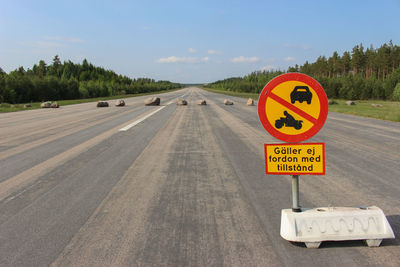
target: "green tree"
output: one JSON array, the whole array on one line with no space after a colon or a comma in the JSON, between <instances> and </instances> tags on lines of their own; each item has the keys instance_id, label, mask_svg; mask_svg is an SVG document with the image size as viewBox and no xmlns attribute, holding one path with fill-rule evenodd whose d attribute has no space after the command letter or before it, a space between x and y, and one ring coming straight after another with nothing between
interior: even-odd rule
<instances>
[{"instance_id":1,"label":"green tree","mask_svg":"<svg viewBox=\"0 0 400 267\"><path fill-rule=\"evenodd\" d=\"M383 81L385 79L388 74L389 70L390 62L390 51L389 47L385 44L379 48L377 52L376 59L377 68L378 80L380 77Z\"/></svg>"},{"instance_id":2,"label":"green tree","mask_svg":"<svg viewBox=\"0 0 400 267\"><path fill-rule=\"evenodd\" d=\"M47 73L47 67L46 63L42 60L40 60L38 66L34 65L33 69L35 74L40 77L44 77Z\"/></svg>"},{"instance_id":3,"label":"green tree","mask_svg":"<svg viewBox=\"0 0 400 267\"><path fill-rule=\"evenodd\" d=\"M340 64L340 57L336 51L334 51L333 56L329 58L327 62L328 72L328 77L335 77L342 74L341 72L342 72Z\"/></svg>"},{"instance_id":4,"label":"green tree","mask_svg":"<svg viewBox=\"0 0 400 267\"><path fill-rule=\"evenodd\" d=\"M385 98L387 99L391 99L393 95L393 91L395 87L399 82L400 84L400 67L394 71L383 83L383 86L385 94Z\"/></svg>"},{"instance_id":5,"label":"green tree","mask_svg":"<svg viewBox=\"0 0 400 267\"><path fill-rule=\"evenodd\" d=\"M26 71L22 66L8 74L0 69L0 101L6 101L12 103L17 103L35 101L70 99L82 97L93 97L114 95L130 91L134 93L164 90L183 87L182 85L165 81L156 81L153 79L144 78L132 79L126 76L118 75L113 71L94 66L85 59L79 65L69 61L62 63L58 55L56 54L51 65L47 66L43 60L40 60L38 64L34 64L33 68Z\"/></svg>"},{"instance_id":6,"label":"green tree","mask_svg":"<svg viewBox=\"0 0 400 267\"><path fill-rule=\"evenodd\" d=\"M53 63L48 69L48 75L51 75L56 76L60 78L63 72L62 69L63 67L61 63L60 59L58 55L56 55L53 59Z\"/></svg>"},{"instance_id":7,"label":"green tree","mask_svg":"<svg viewBox=\"0 0 400 267\"><path fill-rule=\"evenodd\" d=\"M341 62L342 64L341 69L343 69L343 75L347 75L349 73L351 64L351 57L349 52L344 52L342 58Z\"/></svg>"},{"instance_id":8,"label":"green tree","mask_svg":"<svg viewBox=\"0 0 400 267\"><path fill-rule=\"evenodd\" d=\"M4 69L0 68L0 102L1 104L4 100L4 96L6 83L5 78L6 80L6 73L2 70Z\"/></svg>"},{"instance_id":9,"label":"green tree","mask_svg":"<svg viewBox=\"0 0 400 267\"><path fill-rule=\"evenodd\" d=\"M397 84L394 89L393 94L393 100L398 101L400 101L400 83L397 83Z\"/></svg>"},{"instance_id":10,"label":"green tree","mask_svg":"<svg viewBox=\"0 0 400 267\"><path fill-rule=\"evenodd\" d=\"M79 87L79 83L76 78L70 78L68 81L67 85L68 89L67 94L65 97L65 99L76 99L80 97Z\"/></svg>"},{"instance_id":11,"label":"green tree","mask_svg":"<svg viewBox=\"0 0 400 267\"><path fill-rule=\"evenodd\" d=\"M352 51L352 57L351 61L353 69L353 73L355 74L364 72L365 61L364 48L362 44L355 46Z\"/></svg>"},{"instance_id":12,"label":"green tree","mask_svg":"<svg viewBox=\"0 0 400 267\"><path fill-rule=\"evenodd\" d=\"M87 82L80 82L79 85L79 92L80 98L88 98L89 96L89 91L87 87Z\"/></svg>"}]
</instances>

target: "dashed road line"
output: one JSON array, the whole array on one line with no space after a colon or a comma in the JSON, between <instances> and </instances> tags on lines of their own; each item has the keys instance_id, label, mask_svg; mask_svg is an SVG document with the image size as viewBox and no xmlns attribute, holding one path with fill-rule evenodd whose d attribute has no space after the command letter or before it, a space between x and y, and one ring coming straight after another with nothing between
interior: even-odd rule
<instances>
[{"instance_id":1,"label":"dashed road line","mask_svg":"<svg viewBox=\"0 0 400 267\"><path fill-rule=\"evenodd\" d=\"M126 131L130 129L135 126L141 122L142 122L148 118L161 110L171 103L171 102L164 106L163 106L150 113L143 117L124 127L118 130L121 131Z\"/></svg>"},{"instance_id":2,"label":"dashed road line","mask_svg":"<svg viewBox=\"0 0 400 267\"><path fill-rule=\"evenodd\" d=\"M173 100L169 102L164 106L162 106L152 112L141 118L126 126L118 130L121 131L126 131L137 125L145 120L158 112L163 109L167 106L175 102ZM185 95L181 96L182 98L188 94L183 94Z\"/></svg>"}]
</instances>

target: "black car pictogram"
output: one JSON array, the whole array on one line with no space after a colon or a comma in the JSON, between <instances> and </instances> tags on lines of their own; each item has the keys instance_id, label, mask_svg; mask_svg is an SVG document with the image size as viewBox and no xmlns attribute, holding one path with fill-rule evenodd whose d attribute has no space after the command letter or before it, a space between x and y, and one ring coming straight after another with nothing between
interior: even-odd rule
<instances>
[{"instance_id":1,"label":"black car pictogram","mask_svg":"<svg viewBox=\"0 0 400 267\"><path fill-rule=\"evenodd\" d=\"M312 94L307 86L296 86L290 95L291 101L292 105L293 104L297 101L298 101L301 103L304 101L308 102L307 103L307 104L311 104L312 96Z\"/></svg>"},{"instance_id":2,"label":"black car pictogram","mask_svg":"<svg viewBox=\"0 0 400 267\"><path fill-rule=\"evenodd\" d=\"M282 117L279 119L275 121L275 127L278 129L282 128L285 124L286 127L293 127L297 130L300 130L302 127L302 120L295 120L293 116L291 115L286 111L284 111L284 115L287 117Z\"/></svg>"}]
</instances>

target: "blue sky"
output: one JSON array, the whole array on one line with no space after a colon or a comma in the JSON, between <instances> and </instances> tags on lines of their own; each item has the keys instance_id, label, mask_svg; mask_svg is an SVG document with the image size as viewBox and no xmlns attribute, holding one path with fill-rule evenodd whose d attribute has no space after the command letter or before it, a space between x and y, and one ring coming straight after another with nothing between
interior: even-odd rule
<instances>
[{"instance_id":1,"label":"blue sky","mask_svg":"<svg viewBox=\"0 0 400 267\"><path fill-rule=\"evenodd\" d=\"M394 44L400 45L400 1L370 1L366 0L328 1L216 1L118 1L74 1L50 1L38 0L32 1L0 0L0 67L7 72L22 66L30 68L41 59L50 64L54 55L58 54L62 61L69 60L77 63L87 58L89 62L132 78L143 77L186 83L204 83L235 76L243 76L255 70L268 69L277 69L286 70L288 66L301 65L307 60L312 62L320 55L330 56L335 50L341 54L345 51L349 51L357 44L361 43L366 47L372 45L376 47L393 40Z\"/></svg>"}]
</instances>

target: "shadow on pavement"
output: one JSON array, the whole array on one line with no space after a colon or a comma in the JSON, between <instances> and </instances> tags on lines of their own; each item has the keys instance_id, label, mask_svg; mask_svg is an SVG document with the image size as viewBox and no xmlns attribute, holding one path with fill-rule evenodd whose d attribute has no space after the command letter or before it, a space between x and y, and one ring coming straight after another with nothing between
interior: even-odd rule
<instances>
[{"instance_id":1,"label":"shadow on pavement","mask_svg":"<svg viewBox=\"0 0 400 267\"><path fill-rule=\"evenodd\" d=\"M390 215L386 217L390 225L391 226L395 236L395 239L388 239L383 241L381 246L400 246L400 215Z\"/></svg>"}]
</instances>

